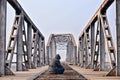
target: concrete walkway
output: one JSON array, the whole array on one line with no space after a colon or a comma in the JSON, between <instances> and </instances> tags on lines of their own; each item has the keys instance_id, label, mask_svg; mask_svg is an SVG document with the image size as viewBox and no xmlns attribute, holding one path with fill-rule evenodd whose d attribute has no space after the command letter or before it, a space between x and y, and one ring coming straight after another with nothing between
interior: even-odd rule
<instances>
[{"instance_id":1,"label":"concrete walkway","mask_svg":"<svg viewBox=\"0 0 120 80\"><path fill-rule=\"evenodd\" d=\"M120 77L114 76L104 76L108 73L105 71L94 71L91 69L87 69L81 68L78 66L70 65L70 67L74 69L76 71L81 74L86 78L89 80L120 80ZM44 67L40 67L36 69L29 69L29 71L18 72L14 72L15 74L15 76L8 76L0 77L0 80L32 80L42 73L46 71L48 68L48 66L42 66Z\"/></svg>"},{"instance_id":2,"label":"concrete walkway","mask_svg":"<svg viewBox=\"0 0 120 80\"><path fill-rule=\"evenodd\" d=\"M117 76L104 76L108 73L105 71L94 71L91 69L87 69L81 68L78 66L70 65L70 67L74 69L76 71L81 74L86 78L89 80L120 80L120 75L119 77Z\"/></svg>"},{"instance_id":3,"label":"concrete walkway","mask_svg":"<svg viewBox=\"0 0 120 80\"><path fill-rule=\"evenodd\" d=\"M32 80L40 74L47 70L48 68L48 66L42 66L44 67L40 67L36 69L29 69L29 71L15 72L14 71L15 75L16 76L8 76L0 77L0 80Z\"/></svg>"}]
</instances>

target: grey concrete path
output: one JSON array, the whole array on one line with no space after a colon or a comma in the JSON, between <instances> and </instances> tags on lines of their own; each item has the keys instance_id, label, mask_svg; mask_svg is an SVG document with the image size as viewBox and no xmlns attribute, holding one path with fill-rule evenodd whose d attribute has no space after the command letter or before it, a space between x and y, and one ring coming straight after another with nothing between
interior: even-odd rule
<instances>
[{"instance_id":1,"label":"grey concrete path","mask_svg":"<svg viewBox=\"0 0 120 80\"><path fill-rule=\"evenodd\" d=\"M76 71L81 74L86 78L89 80L120 80L120 77L116 76L106 76L108 77L104 76L108 73L105 71L94 71L91 69L87 69L81 68L78 66L70 65L70 67L74 69ZM36 69L29 69L29 71L18 72L14 72L15 74L15 76L8 76L0 77L0 80L32 80L42 73L48 69L48 66L42 66L44 67L40 67Z\"/></svg>"},{"instance_id":2,"label":"grey concrete path","mask_svg":"<svg viewBox=\"0 0 120 80\"><path fill-rule=\"evenodd\" d=\"M74 69L76 71L81 74L86 78L89 80L120 80L120 75L119 77L117 76L104 76L108 73L105 71L93 71L92 69L88 69L80 68L79 66L75 66L71 65L69 66Z\"/></svg>"},{"instance_id":3,"label":"grey concrete path","mask_svg":"<svg viewBox=\"0 0 120 80\"><path fill-rule=\"evenodd\" d=\"M48 66L42 66L44 67L40 67L36 69L29 69L29 71L15 72L14 71L15 75L16 76L8 76L0 77L0 80L32 80L40 74L47 70L48 68Z\"/></svg>"}]
</instances>

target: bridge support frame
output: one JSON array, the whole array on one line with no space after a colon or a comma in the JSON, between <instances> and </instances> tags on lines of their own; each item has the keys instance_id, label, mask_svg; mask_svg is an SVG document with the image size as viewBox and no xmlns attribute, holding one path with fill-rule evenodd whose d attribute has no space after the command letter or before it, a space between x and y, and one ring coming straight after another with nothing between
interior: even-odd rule
<instances>
[{"instance_id":1,"label":"bridge support frame","mask_svg":"<svg viewBox=\"0 0 120 80\"><path fill-rule=\"evenodd\" d=\"M77 53L76 55L77 49L77 48L74 38L72 34L51 34L48 40L48 42L46 48L47 55L45 56L49 59L45 61L48 61L45 63L50 64L52 60L55 56L57 52L55 51L60 50L66 50L66 56L67 54L66 61L71 64L76 64L77 60L77 55L76 57Z\"/></svg>"}]
</instances>

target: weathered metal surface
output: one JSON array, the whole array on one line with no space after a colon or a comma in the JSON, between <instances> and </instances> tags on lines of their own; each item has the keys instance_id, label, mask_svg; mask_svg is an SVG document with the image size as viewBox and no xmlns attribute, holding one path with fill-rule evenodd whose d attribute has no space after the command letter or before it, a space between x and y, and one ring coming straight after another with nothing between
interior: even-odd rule
<instances>
[{"instance_id":1,"label":"weathered metal surface","mask_svg":"<svg viewBox=\"0 0 120 80\"><path fill-rule=\"evenodd\" d=\"M33 55L33 64L36 69L37 65L37 41L38 43L37 39L38 37L37 36L38 32L34 32L33 39L33 43L34 47L32 48L34 48L33 52L34 50Z\"/></svg>"},{"instance_id":2,"label":"weathered metal surface","mask_svg":"<svg viewBox=\"0 0 120 80\"><path fill-rule=\"evenodd\" d=\"M38 37L38 48L37 46L38 52L38 58L37 56L38 61L37 66L40 67L41 65L41 39L39 35Z\"/></svg>"},{"instance_id":3,"label":"weathered metal surface","mask_svg":"<svg viewBox=\"0 0 120 80\"><path fill-rule=\"evenodd\" d=\"M94 28L95 24L96 23L92 23L90 26L91 30L91 64L90 68L93 68L92 64L93 66L93 62L94 50L94 46L95 42L94 44L95 38L95 34L94 36L95 32L95 26Z\"/></svg>"},{"instance_id":4,"label":"weathered metal surface","mask_svg":"<svg viewBox=\"0 0 120 80\"><path fill-rule=\"evenodd\" d=\"M22 10L24 15L25 20L27 23L31 23L33 29L38 31L38 33L42 38L43 40L44 38L44 36L43 35L35 25L29 17L22 7L18 2L17 0L7 0L12 7L16 10L17 14L20 14Z\"/></svg>"},{"instance_id":5,"label":"weathered metal surface","mask_svg":"<svg viewBox=\"0 0 120 80\"><path fill-rule=\"evenodd\" d=\"M42 48L43 56L42 54L43 58L43 65L46 65L46 58L45 45L45 38L42 42L43 46L42 44Z\"/></svg>"},{"instance_id":6,"label":"weathered metal surface","mask_svg":"<svg viewBox=\"0 0 120 80\"><path fill-rule=\"evenodd\" d=\"M32 21L18 2L17 0L0 0L0 48L0 76L4 76L5 74L12 73L10 69L11 64L13 59L13 56L15 52L15 48L16 48L18 49L16 54L17 58L17 69L18 71L22 71L23 69L30 68L40 66L46 64L50 64L50 62L55 55L56 53L56 44L59 50L60 49L66 49L66 45L67 47L67 61L74 64L78 64L82 67L87 68L94 68L97 70L105 70L105 58L106 52L110 60L109 62L112 70L106 75L112 75L117 73L118 76L120 76L120 41L119 39L120 35L119 30L120 32L120 10L119 12L120 6L120 0L116 0L116 22L117 50L117 54L116 56L115 49L113 43L112 36L110 31L106 13L108 8L109 8L114 1L115 0L104 0L104 1L100 7L96 12L83 31L79 37L78 56L77 55L77 48L73 35L69 34L51 34L47 44L46 51L48 53L45 53L45 38ZM13 27L12 31L13 33L14 29L18 29L18 33L16 33L16 35L11 34L10 36L10 40L8 46L8 50L5 57L6 39L6 2L8 2L14 8L16 12L16 14L21 14L22 12L22 15L21 20L17 19L15 25L13 23ZM25 26L28 30L28 33L26 34ZM29 25L26 26L24 25L24 21ZM11 46L11 41L14 41L13 46ZM33 43L32 40L32 34L34 38ZM34 32L38 32L37 33L34 37ZM95 23L97 23L97 27L96 28ZM27 41L26 40L26 36L28 36ZM27 49L26 51L24 48L25 46ZM34 49L33 53L32 54L32 49ZM23 35L25 40L24 42L23 37ZM16 42L18 43L16 47ZM96 31L95 33L95 29L97 29ZM10 53L10 57L8 53ZM117 67L117 68L114 67L118 66ZM6 56L6 61L5 59ZM116 63L117 60L117 65Z\"/></svg>"},{"instance_id":7,"label":"weathered metal surface","mask_svg":"<svg viewBox=\"0 0 120 80\"><path fill-rule=\"evenodd\" d=\"M100 71L104 71L105 69L105 53L106 55L105 48L105 38L104 40L105 36L103 28L104 26L100 24ZM103 26L103 27L102 28L102 26Z\"/></svg>"},{"instance_id":8,"label":"weathered metal surface","mask_svg":"<svg viewBox=\"0 0 120 80\"><path fill-rule=\"evenodd\" d=\"M117 75L120 76L120 0L116 0L116 31L117 45Z\"/></svg>"},{"instance_id":9,"label":"weathered metal surface","mask_svg":"<svg viewBox=\"0 0 120 80\"><path fill-rule=\"evenodd\" d=\"M101 5L99 9L98 9L94 15L88 23L80 35L81 37L84 33L84 31L88 29L88 27L89 29L91 24L96 22L98 14L101 12L102 13L106 12L106 11L114 1L115 0L104 0L104 1Z\"/></svg>"},{"instance_id":10,"label":"weathered metal surface","mask_svg":"<svg viewBox=\"0 0 120 80\"><path fill-rule=\"evenodd\" d=\"M20 25L18 25L18 33L16 34L17 36L17 71L22 71L23 70L22 65L23 59L22 61L23 49L23 42L22 38L23 40L22 35L23 34L22 29L24 22L24 17L22 12L21 15ZM13 57L12 56L12 58L13 58ZM11 60L12 60L12 59L11 58Z\"/></svg>"},{"instance_id":11,"label":"weathered metal surface","mask_svg":"<svg viewBox=\"0 0 120 80\"><path fill-rule=\"evenodd\" d=\"M92 18L82 32L79 37L79 45L80 43L79 47L80 47L79 49L81 48L81 54L82 56L79 57L84 61L82 62L81 63L82 67L85 67L86 69L86 65L88 65L87 69L88 68L90 67L95 69L96 70L105 70L105 66L106 64L104 63L107 63L106 60L107 59L109 58L109 61L108 61L111 68L112 70L116 65L116 57L115 48L113 43L112 36L110 31L109 24L108 22L106 13L108 8L109 8L114 1L115 0L104 0L104 1L99 8ZM89 31L91 32L90 37L91 35L91 40L89 44L88 38L89 40L88 35L89 37ZM91 58L90 66L88 61L88 59ZM88 57L89 51L89 49L91 54ZM88 49L90 43L91 45L90 49L89 47ZM78 51L80 52L79 50Z\"/></svg>"},{"instance_id":12,"label":"weathered metal surface","mask_svg":"<svg viewBox=\"0 0 120 80\"><path fill-rule=\"evenodd\" d=\"M32 26L29 22L27 25L28 26L27 31L28 36L27 37L27 44L28 48L27 46L28 56L28 67L30 70L32 61L31 55L32 53L32 43L31 45L32 41Z\"/></svg>"},{"instance_id":13,"label":"weathered metal surface","mask_svg":"<svg viewBox=\"0 0 120 80\"><path fill-rule=\"evenodd\" d=\"M33 55L34 53L34 55L37 54L34 59L35 67L37 67L40 62L40 60L38 60L38 55L41 54L42 54L42 56L41 56L43 59L42 65L45 64L45 39L41 32L38 29L34 24L27 14L26 13L18 2L17 0L4 0L0 0L0 21L1 19L0 24L0 75L3 76L6 74L13 74L10 69L12 63L13 63L12 61L15 59L12 59L16 57L16 62L14 62L17 66L16 67L18 71L28 70L27 69L27 68L31 68L31 64L33 64L33 59L31 59ZM13 23L11 33L9 39L7 50L7 54L5 50L6 46L6 7L7 9L6 5L7 1L8 1L8 2L14 9L16 13L14 22ZM38 33L36 39L37 37L37 42L35 46L36 46L33 54L32 53L32 44L33 42L31 40L32 30L36 32L37 31ZM38 47L37 44L38 46L38 37L42 38L41 39L41 43L42 45ZM27 30L24 29L28 29L28 32L28 33L26 32ZM28 41L26 37L26 36L28 36ZM26 21L27 27L25 24ZM38 49L39 47L39 51ZM41 50L41 53L40 52Z\"/></svg>"},{"instance_id":14,"label":"weathered metal surface","mask_svg":"<svg viewBox=\"0 0 120 80\"><path fill-rule=\"evenodd\" d=\"M57 52L56 47L56 42L54 38L56 37L52 36L51 41L51 53L52 51L51 57L53 57L54 58L56 54L56 50Z\"/></svg>"},{"instance_id":15,"label":"weathered metal surface","mask_svg":"<svg viewBox=\"0 0 120 80\"><path fill-rule=\"evenodd\" d=\"M6 48L6 9L7 5L6 0L0 0L0 76L4 76L5 74L5 56L6 50L5 52Z\"/></svg>"}]
</instances>

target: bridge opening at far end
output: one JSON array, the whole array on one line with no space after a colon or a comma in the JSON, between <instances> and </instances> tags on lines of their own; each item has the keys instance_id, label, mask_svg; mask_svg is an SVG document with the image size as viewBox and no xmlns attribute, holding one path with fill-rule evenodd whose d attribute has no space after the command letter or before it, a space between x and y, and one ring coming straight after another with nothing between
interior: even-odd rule
<instances>
[{"instance_id":1,"label":"bridge opening at far end","mask_svg":"<svg viewBox=\"0 0 120 80\"><path fill-rule=\"evenodd\" d=\"M59 54L61 58L60 62L61 61L62 62L66 62L66 58L67 54L66 56L66 50L57 50L57 54Z\"/></svg>"},{"instance_id":2,"label":"bridge opening at far end","mask_svg":"<svg viewBox=\"0 0 120 80\"><path fill-rule=\"evenodd\" d=\"M76 62L76 54L77 50L76 52L77 49L76 44L74 38L72 34L51 34L48 40L47 47L47 53L48 61L47 59L48 63L49 64L50 64L52 60L55 56L57 54L59 54L61 57L61 61L70 63L71 64L75 64Z\"/></svg>"}]
</instances>

